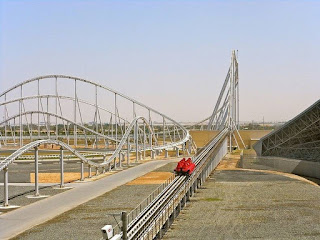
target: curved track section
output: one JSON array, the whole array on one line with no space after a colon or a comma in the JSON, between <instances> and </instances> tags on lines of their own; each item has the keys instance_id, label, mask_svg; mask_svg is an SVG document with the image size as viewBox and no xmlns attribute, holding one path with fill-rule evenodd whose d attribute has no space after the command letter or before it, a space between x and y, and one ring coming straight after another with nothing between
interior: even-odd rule
<instances>
[{"instance_id":1,"label":"curved track section","mask_svg":"<svg viewBox=\"0 0 320 240\"><path fill-rule=\"evenodd\" d=\"M6 156L0 163L0 171L4 172L5 186L5 197L4 206L8 205L8 168L10 164L27 152L35 149L34 157L35 161L35 172L38 167L38 145L53 144L61 147L60 155L61 175L63 177L63 154L62 149L66 149L81 160L81 179L83 180L84 163L88 165L91 173L91 166L97 169L102 168L102 172L115 168L121 167L126 158L126 164L129 165L133 155L135 163L149 156L153 159L164 151L164 157L168 157L170 149L178 155L181 150L189 152L196 151L195 145L187 129L171 118L117 91L97 83L85 79L63 75L47 75L23 81L0 94L0 150L9 150L14 152L10 156ZM82 151L99 153L104 161L100 163L94 163L81 154ZM64 182L61 176L61 187Z\"/></svg>"},{"instance_id":2,"label":"curved track section","mask_svg":"<svg viewBox=\"0 0 320 240\"><path fill-rule=\"evenodd\" d=\"M103 149L117 153L123 151L124 141L130 139L127 148L137 152L137 145L139 152L148 150L164 150L184 148L187 142L191 142L189 152L196 149L187 129L177 122L165 115L117 91L102 85L85 79L63 75L47 75L23 81L0 94L0 117L4 120L0 122L0 148L18 149L35 140L52 139L61 141L75 148Z\"/></svg>"},{"instance_id":3,"label":"curved track section","mask_svg":"<svg viewBox=\"0 0 320 240\"><path fill-rule=\"evenodd\" d=\"M56 140L46 139L48 140L39 140L35 141L23 146L23 147L19 149L0 162L0 171L1 171L5 168L6 168L15 161L18 157L22 155L28 151L45 144L54 144L68 150L82 161L91 166L95 167L99 167L103 166L102 164L98 164L85 158L80 152L74 149L70 146L63 142Z\"/></svg>"}]
</instances>

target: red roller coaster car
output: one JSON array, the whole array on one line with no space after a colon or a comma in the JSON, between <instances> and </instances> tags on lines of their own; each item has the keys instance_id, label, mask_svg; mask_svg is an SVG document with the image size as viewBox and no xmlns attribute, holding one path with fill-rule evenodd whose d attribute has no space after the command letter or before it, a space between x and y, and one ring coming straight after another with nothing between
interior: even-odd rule
<instances>
[{"instance_id":1,"label":"red roller coaster car","mask_svg":"<svg viewBox=\"0 0 320 240\"><path fill-rule=\"evenodd\" d=\"M183 159L179 161L174 171L175 171L177 175L191 175L193 172L195 168L195 164L192 162L191 158L188 158L187 161L184 157Z\"/></svg>"}]
</instances>

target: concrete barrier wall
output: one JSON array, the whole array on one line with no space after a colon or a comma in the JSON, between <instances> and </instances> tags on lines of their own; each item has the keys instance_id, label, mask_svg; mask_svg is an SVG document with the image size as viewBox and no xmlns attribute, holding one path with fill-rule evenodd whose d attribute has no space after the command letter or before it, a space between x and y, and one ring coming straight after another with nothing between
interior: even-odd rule
<instances>
[{"instance_id":1,"label":"concrete barrier wall","mask_svg":"<svg viewBox=\"0 0 320 240\"><path fill-rule=\"evenodd\" d=\"M320 179L320 164L319 162L315 162L300 160L284 158L276 157L258 157L256 160L258 163L275 169L283 172L296 174L298 175L316 178Z\"/></svg>"}]
</instances>

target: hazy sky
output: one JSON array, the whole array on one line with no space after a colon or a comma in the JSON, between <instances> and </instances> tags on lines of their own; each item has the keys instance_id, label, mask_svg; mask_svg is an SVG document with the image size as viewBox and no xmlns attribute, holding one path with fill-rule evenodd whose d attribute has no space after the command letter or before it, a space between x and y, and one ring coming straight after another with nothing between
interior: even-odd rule
<instances>
[{"instance_id":1,"label":"hazy sky","mask_svg":"<svg viewBox=\"0 0 320 240\"><path fill-rule=\"evenodd\" d=\"M240 120L258 120L275 121L288 120L320 98L320 1L70 1L26 1L0 1L0 92L17 83L37 76L49 74L63 74L81 77L106 85L142 102L179 121L195 121L203 119L211 114L230 63L231 49L239 49L240 85Z\"/></svg>"}]
</instances>

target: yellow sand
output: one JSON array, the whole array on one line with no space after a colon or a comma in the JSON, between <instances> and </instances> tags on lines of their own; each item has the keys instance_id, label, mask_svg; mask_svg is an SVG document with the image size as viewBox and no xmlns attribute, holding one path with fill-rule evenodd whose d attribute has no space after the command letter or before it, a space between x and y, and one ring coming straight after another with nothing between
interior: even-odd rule
<instances>
[{"instance_id":1,"label":"yellow sand","mask_svg":"<svg viewBox=\"0 0 320 240\"><path fill-rule=\"evenodd\" d=\"M139 177L132 181L126 184L129 185L136 185L153 184L161 184L163 183L172 176L174 175L173 173L169 172L151 172Z\"/></svg>"}]
</instances>

